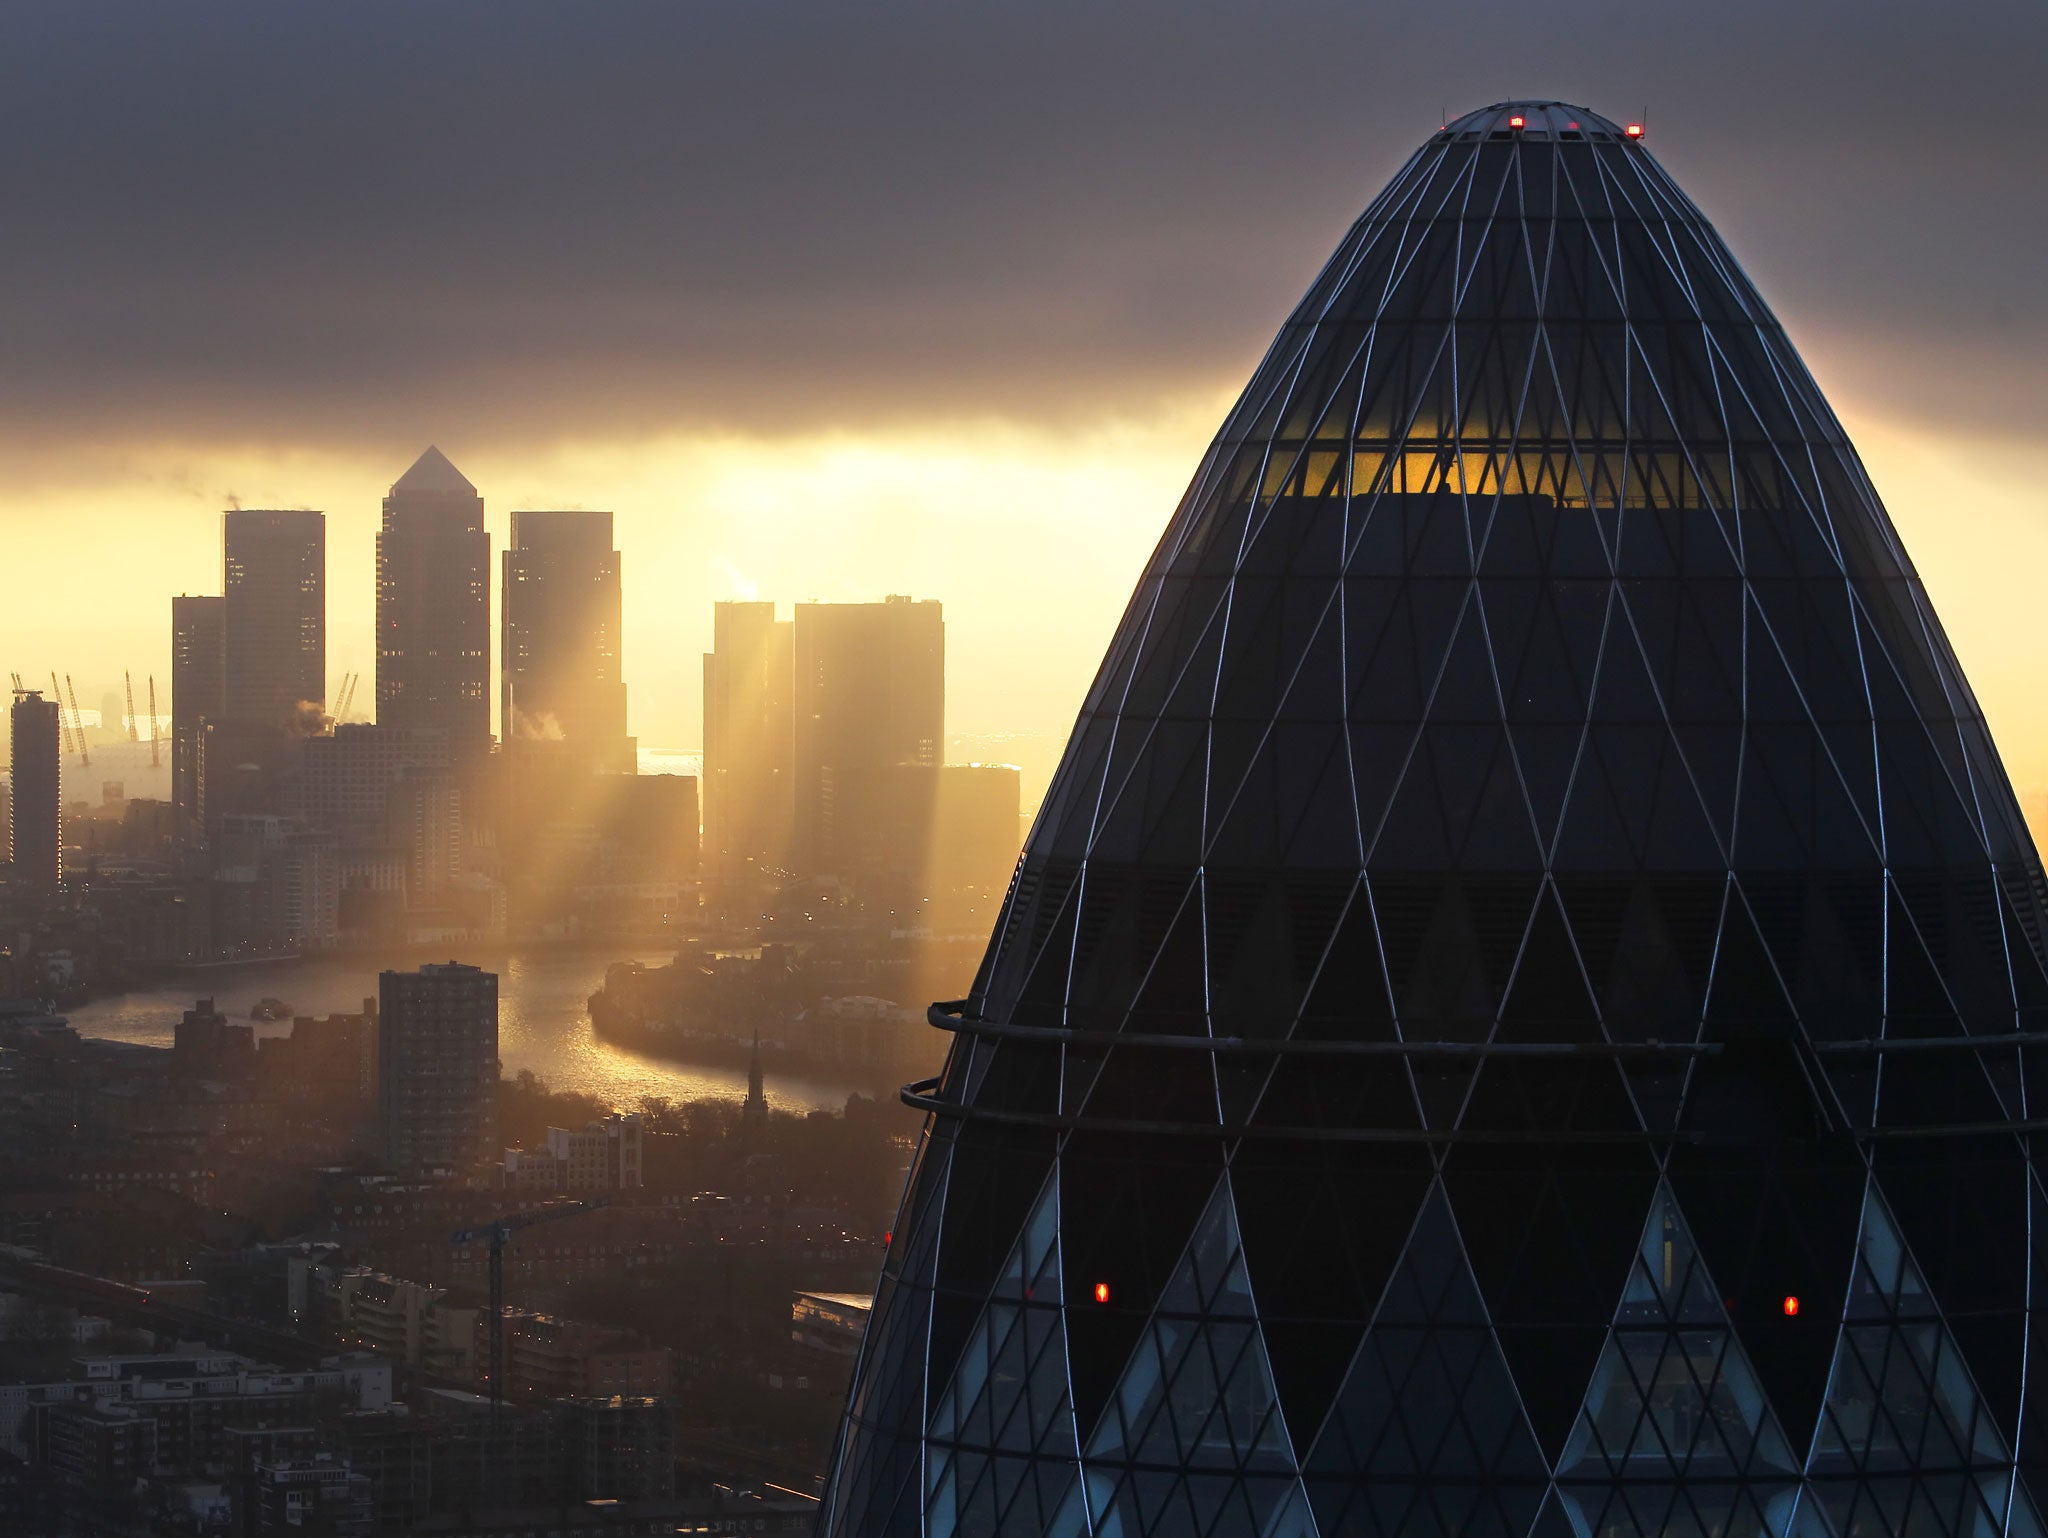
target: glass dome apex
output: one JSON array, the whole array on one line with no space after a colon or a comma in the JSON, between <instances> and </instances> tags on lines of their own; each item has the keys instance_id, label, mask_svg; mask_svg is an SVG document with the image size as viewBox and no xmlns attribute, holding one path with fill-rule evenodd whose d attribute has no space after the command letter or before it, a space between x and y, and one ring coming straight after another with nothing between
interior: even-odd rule
<instances>
[{"instance_id":1,"label":"glass dome apex","mask_svg":"<svg viewBox=\"0 0 2048 1538\"><path fill-rule=\"evenodd\" d=\"M1572 134L1591 139L1622 139L1628 137L1621 125L1587 109L1567 102L1544 100L1515 100L1502 102L1455 117L1445 124L1441 134L1452 138L1516 132L1510 120L1519 116L1525 120L1520 133L1540 136Z\"/></svg>"}]
</instances>

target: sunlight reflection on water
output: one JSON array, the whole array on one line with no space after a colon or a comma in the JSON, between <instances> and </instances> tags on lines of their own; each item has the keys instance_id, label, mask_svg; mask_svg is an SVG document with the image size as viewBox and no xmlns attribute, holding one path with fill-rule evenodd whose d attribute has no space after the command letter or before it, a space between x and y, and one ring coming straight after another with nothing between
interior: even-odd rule
<instances>
[{"instance_id":1,"label":"sunlight reflection on water","mask_svg":"<svg viewBox=\"0 0 2048 1538\"><path fill-rule=\"evenodd\" d=\"M742 1097L746 1088L745 1069L663 1062L597 1039L587 1016L586 998L600 986L608 963L630 957L613 950L587 951L552 948L460 956L499 975L501 1063L507 1076L528 1068L559 1090L577 1090L629 1110L649 1095L676 1099ZM210 995L231 1019L247 1021L249 1008L264 996L282 999L298 1014L320 1015L361 1010L363 999L377 994L377 964L353 958L246 968L194 975L165 985L98 1000L64 1013L80 1035L169 1047L179 1017L198 997ZM838 1109L859 1086L830 1079L804 1079L770 1073L767 1086L771 1103L790 1110ZM629 958L664 966L671 957L650 952ZM259 1034L288 1033L289 1024L259 1025Z\"/></svg>"}]
</instances>

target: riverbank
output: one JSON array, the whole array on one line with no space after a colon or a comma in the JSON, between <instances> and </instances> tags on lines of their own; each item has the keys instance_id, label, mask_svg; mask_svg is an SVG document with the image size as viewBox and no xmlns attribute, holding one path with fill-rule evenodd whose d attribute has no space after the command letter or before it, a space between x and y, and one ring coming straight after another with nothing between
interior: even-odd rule
<instances>
[{"instance_id":1,"label":"riverbank","mask_svg":"<svg viewBox=\"0 0 2048 1538\"><path fill-rule=\"evenodd\" d=\"M908 1039L914 1027L905 1026L902 1042L855 1060L829 1056L764 1036L758 1046L764 1074L772 1079L793 1074L852 1083L871 1095L894 1096L903 1083L937 1070L920 1049L928 1044ZM752 1039L685 1031L629 1019L605 1008L594 997L590 1010L593 1033L601 1040L657 1060L701 1068L746 1071L756 1052ZM944 1043L933 1038L942 1058Z\"/></svg>"},{"instance_id":2,"label":"riverbank","mask_svg":"<svg viewBox=\"0 0 2048 1538\"><path fill-rule=\"evenodd\" d=\"M453 947L453 958L484 966L499 975L501 1064L507 1076L529 1069L555 1088L587 1094L625 1110L647 1099L737 1098L746 1094L746 1065L684 1064L639 1051L627 1043L601 1039L591 1025L585 1001L602 985L607 964L636 954L616 947L549 945L541 947ZM241 1021L262 997L277 997L305 1016L355 1012L378 991L378 972L451 957L449 945L422 952L393 950L358 958L323 957L262 965L202 977L180 976L94 1000L64 1012L82 1036L169 1047L178 1021L197 997L210 996L221 1011ZM770 1070L766 1089L771 1103L792 1110L839 1109L851 1093L874 1093L864 1075ZM636 957L660 966L671 958L667 949L649 948ZM945 1044L933 1033L933 1063L920 1072L935 1072ZM288 1032L289 1024L257 1025L263 1034Z\"/></svg>"}]
</instances>

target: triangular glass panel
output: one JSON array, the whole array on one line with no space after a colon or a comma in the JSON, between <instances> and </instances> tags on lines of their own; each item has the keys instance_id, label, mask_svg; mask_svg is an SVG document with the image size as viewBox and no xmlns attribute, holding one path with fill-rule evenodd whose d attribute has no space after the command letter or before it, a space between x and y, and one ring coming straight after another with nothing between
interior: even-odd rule
<instances>
[{"instance_id":1,"label":"triangular glass panel","mask_svg":"<svg viewBox=\"0 0 2048 1538\"><path fill-rule=\"evenodd\" d=\"M1226 1176L1218 1183L1137 1344L1085 1453L1090 1466L1130 1463L1235 1472L1293 1473L1294 1461L1251 1295L1230 1183Z\"/></svg>"},{"instance_id":2,"label":"triangular glass panel","mask_svg":"<svg viewBox=\"0 0 2048 1538\"><path fill-rule=\"evenodd\" d=\"M2040 1524L2025 1484L2011 1484L2011 1444L1986 1402L1874 1179L1867 1186L1853 1280L1848 1294L1833 1378L1807 1471L1814 1478L1856 1476L1867 1481L1881 1511L1888 1506L1886 1477L1939 1465L1971 1473L1948 1487L1949 1512L1941 1521L1951 1531L2038 1531Z\"/></svg>"},{"instance_id":3,"label":"triangular glass panel","mask_svg":"<svg viewBox=\"0 0 2048 1538\"><path fill-rule=\"evenodd\" d=\"M1520 1407L1517 1386L1493 1335L1447 1199L1438 1184L1426 1199L1409 1236L1408 1243L1303 1470L1318 1520L1329 1531L1349 1503L1345 1485L1368 1480L1384 1481L1390 1490L1489 1482L1525 1485L1538 1494L1548 1469Z\"/></svg>"},{"instance_id":4,"label":"triangular glass panel","mask_svg":"<svg viewBox=\"0 0 2048 1538\"><path fill-rule=\"evenodd\" d=\"M1800 1466L1740 1342L1669 1186L1659 1186L1594 1378L1558 1468L1561 1492L1583 1522L1592 1518L1570 1480L1604 1478L1658 1482L1698 1479L1720 1482L1796 1477Z\"/></svg>"}]
</instances>

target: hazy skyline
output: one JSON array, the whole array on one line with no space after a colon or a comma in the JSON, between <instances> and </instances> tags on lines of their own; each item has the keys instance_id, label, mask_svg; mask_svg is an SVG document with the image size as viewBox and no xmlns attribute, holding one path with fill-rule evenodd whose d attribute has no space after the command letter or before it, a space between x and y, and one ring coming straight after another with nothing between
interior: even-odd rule
<instances>
[{"instance_id":1,"label":"hazy skyline","mask_svg":"<svg viewBox=\"0 0 2048 1538\"><path fill-rule=\"evenodd\" d=\"M2033 612L2048 563L2048 500L2039 489L2048 304L2035 275L2047 226L2032 68L2048 42L2048 11L2015 4L1668 7L1482 4L1449 14L1422 5L971 9L519 5L167 11L139 6L14 6L0 23L8 239L0 243L1 526L17 580L0 612L0 652L32 680L56 666L94 696L126 668L168 684L169 596L219 590L219 513L226 505L319 507L328 513L329 672L370 671L371 547L380 497L430 441L484 492L496 561L514 508L611 508L618 516L632 728L647 745L694 746L713 599L935 597L947 604L953 728L1041 732L1055 752L1135 576L1235 390L1347 224L1446 111L1522 94L1648 119L1651 143L1730 239L1842 413L1917 561L2029 804L2048 794L2048 712L2035 681Z\"/></svg>"}]
</instances>

